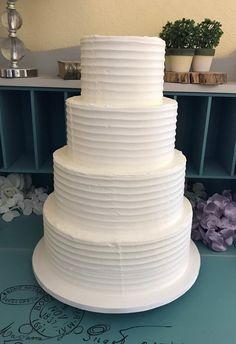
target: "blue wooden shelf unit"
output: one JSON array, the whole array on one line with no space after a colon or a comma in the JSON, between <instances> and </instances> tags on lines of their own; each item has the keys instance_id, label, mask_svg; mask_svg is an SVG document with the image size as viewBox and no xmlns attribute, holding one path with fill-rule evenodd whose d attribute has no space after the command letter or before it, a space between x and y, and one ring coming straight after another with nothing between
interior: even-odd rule
<instances>
[{"instance_id":1,"label":"blue wooden shelf unit","mask_svg":"<svg viewBox=\"0 0 236 344\"><path fill-rule=\"evenodd\" d=\"M55 77L41 77L37 78L16 80L2 79L0 83L0 172L5 173L16 172L21 173L52 174L52 152L66 143L65 100L69 97L80 94L80 82L76 80L69 80L65 81ZM236 175L236 83L224 85L211 87L205 86L170 84L165 84L163 95L176 99L178 103L178 111L176 141L176 147L187 156L187 177L193 179L203 179L220 181L231 187L235 187Z\"/></svg>"}]
</instances>

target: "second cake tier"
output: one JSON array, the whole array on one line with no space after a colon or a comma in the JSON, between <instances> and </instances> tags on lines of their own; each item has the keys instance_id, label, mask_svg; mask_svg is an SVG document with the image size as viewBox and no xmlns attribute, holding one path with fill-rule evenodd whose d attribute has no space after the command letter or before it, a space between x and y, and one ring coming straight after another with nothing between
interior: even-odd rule
<instances>
[{"instance_id":1,"label":"second cake tier","mask_svg":"<svg viewBox=\"0 0 236 344\"><path fill-rule=\"evenodd\" d=\"M68 147L66 146L54 152L54 187L57 206L70 222L76 223L81 225L88 230L94 228L111 230L115 229L126 230L126 228L155 228L161 223L174 221L180 216L183 200L186 159L180 151L174 151L173 161L166 166L162 168L149 169L143 165L139 169L127 172L117 169L116 171L105 168L89 167L72 160L68 152Z\"/></svg>"},{"instance_id":2,"label":"second cake tier","mask_svg":"<svg viewBox=\"0 0 236 344\"><path fill-rule=\"evenodd\" d=\"M156 106L141 108L114 108L102 106L98 107L83 103L79 96L70 98L66 101L67 121L67 135L69 151L72 157L87 165L105 166L109 167L116 166L126 168L134 167L138 168L143 165L156 166L165 165L173 159L176 127L177 107L177 101L167 98L162 98L162 103Z\"/></svg>"}]
</instances>

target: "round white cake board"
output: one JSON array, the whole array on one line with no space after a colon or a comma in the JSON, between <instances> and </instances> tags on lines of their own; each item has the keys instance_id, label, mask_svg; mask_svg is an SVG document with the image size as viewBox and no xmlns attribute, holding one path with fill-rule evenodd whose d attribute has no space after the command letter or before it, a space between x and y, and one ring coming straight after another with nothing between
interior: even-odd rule
<instances>
[{"instance_id":1,"label":"round white cake board","mask_svg":"<svg viewBox=\"0 0 236 344\"><path fill-rule=\"evenodd\" d=\"M189 262L184 274L174 283L164 288L155 288L155 290L146 294L134 293L125 296L113 295L107 294L107 291L101 292L92 291L82 287L82 288L70 283L62 278L55 271L53 267L45 249L44 239L41 239L34 251L33 258L33 267L34 273L39 284L46 292L62 302L71 306L85 310L103 313L133 313L147 310L162 306L175 300L185 293L195 282L199 272L200 266L200 256L198 250L193 242L191 241Z\"/></svg>"}]
</instances>

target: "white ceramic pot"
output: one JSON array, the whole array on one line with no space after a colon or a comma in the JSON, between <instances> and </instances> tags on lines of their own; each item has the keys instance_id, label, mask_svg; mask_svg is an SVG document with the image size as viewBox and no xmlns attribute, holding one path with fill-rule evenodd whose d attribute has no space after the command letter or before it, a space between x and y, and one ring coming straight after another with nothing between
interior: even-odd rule
<instances>
[{"instance_id":1,"label":"white ceramic pot","mask_svg":"<svg viewBox=\"0 0 236 344\"><path fill-rule=\"evenodd\" d=\"M215 51L214 49L196 49L195 52L193 59L191 70L195 72L209 72L212 62Z\"/></svg>"},{"instance_id":2,"label":"white ceramic pot","mask_svg":"<svg viewBox=\"0 0 236 344\"><path fill-rule=\"evenodd\" d=\"M191 66L194 53L194 49L174 49L170 48L172 49L167 49L166 53L165 62L165 70L167 71L180 72L189 72Z\"/></svg>"}]
</instances>

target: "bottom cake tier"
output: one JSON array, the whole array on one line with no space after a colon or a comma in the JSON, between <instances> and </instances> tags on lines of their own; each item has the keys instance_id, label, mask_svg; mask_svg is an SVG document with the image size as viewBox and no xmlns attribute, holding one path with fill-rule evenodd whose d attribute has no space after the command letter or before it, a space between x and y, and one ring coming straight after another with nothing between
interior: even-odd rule
<instances>
[{"instance_id":1,"label":"bottom cake tier","mask_svg":"<svg viewBox=\"0 0 236 344\"><path fill-rule=\"evenodd\" d=\"M164 225L156 230L147 232L146 228L128 231L120 233L112 228L103 232L90 231L84 230L68 222L68 217L64 217L58 209L55 201L54 194L51 194L45 204L44 209L44 237L35 250L33 260L33 266L36 277L43 288L57 298L64 302L84 309L102 312L119 313L140 311L156 307L169 302L178 297L191 287L198 274L200 263L199 255L195 247L191 244L190 235L192 216L192 209L187 199L184 200L181 216L173 223Z\"/></svg>"}]
</instances>

